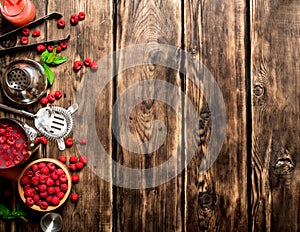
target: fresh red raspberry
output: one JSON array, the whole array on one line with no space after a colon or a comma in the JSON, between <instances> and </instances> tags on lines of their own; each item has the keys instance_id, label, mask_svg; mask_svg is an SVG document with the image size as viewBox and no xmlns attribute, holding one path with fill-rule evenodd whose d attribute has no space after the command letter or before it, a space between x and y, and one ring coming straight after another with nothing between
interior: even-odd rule
<instances>
[{"instance_id":1,"label":"fresh red raspberry","mask_svg":"<svg viewBox=\"0 0 300 232\"><path fill-rule=\"evenodd\" d=\"M57 45L56 48L56 53L60 53L62 51L62 47L59 45Z\"/></svg>"},{"instance_id":2,"label":"fresh red raspberry","mask_svg":"<svg viewBox=\"0 0 300 232\"><path fill-rule=\"evenodd\" d=\"M37 177L40 177L41 175L40 170L38 170L33 174Z\"/></svg>"},{"instance_id":3,"label":"fresh red raspberry","mask_svg":"<svg viewBox=\"0 0 300 232\"><path fill-rule=\"evenodd\" d=\"M41 198L46 198L48 196L48 192L46 191L42 192L39 193L39 194Z\"/></svg>"},{"instance_id":4,"label":"fresh red raspberry","mask_svg":"<svg viewBox=\"0 0 300 232\"><path fill-rule=\"evenodd\" d=\"M49 178L48 178L46 182L46 185L49 187L54 186L54 184L55 184L53 179Z\"/></svg>"},{"instance_id":5,"label":"fresh red raspberry","mask_svg":"<svg viewBox=\"0 0 300 232\"><path fill-rule=\"evenodd\" d=\"M47 166L50 171L54 171L56 168L54 163L50 162L46 164L48 165Z\"/></svg>"},{"instance_id":6,"label":"fresh red raspberry","mask_svg":"<svg viewBox=\"0 0 300 232\"><path fill-rule=\"evenodd\" d=\"M67 41L61 41L59 44L64 51L66 49L68 45Z\"/></svg>"},{"instance_id":7,"label":"fresh red raspberry","mask_svg":"<svg viewBox=\"0 0 300 232\"><path fill-rule=\"evenodd\" d=\"M70 171L75 172L77 170L76 166L77 165L73 163L69 165L69 167Z\"/></svg>"},{"instance_id":8,"label":"fresh red raspberry","mask_svg":"<svg viewBox=\"0 0 300 232\"><path fill-rule=\"evenodd\" d=\"M60 176L66 173L62 170L64 169L59 168L55 170L57 171L56 172L58 176Z\"/></svg>"},{"instance_id":9,"label":"fresh red raspberry","mask_svg":"<svg viewBox=\"0 0 300 232\"><path fill-rule=\"evenodd\" d=\"M30 34L30 29L28 28L23 28L22 30L22 34L25 36L29 36Z\"/></svg>"},{"instance_id":10,"label":"fresh red raspberry","mask_svg":"<svg viewBox=\"0 0 300 232\"><path fill-rule=\"evenodd\" d=\"M63 163L66 163L66 156L61 155L59 158L59 161Z\"/></svg>"},{"instance_id":11,"label":"fresh red raspberry","mask_svg":"<svg viewBox=\"0 0 300 232\"><path fill-rule=\"evenodd\" d=\"M61 174L63 175L60 175L59 179L60 183L66 183L68 180L66 175L65 174Z\"/></svg>"},{"instance_id":12,"label":"fresh red raspberry","mask_svg":"<svg viewBox=\"0 0 300 232\"><path fill-rule=\"evenodd\" d=\"M40 174L39 179L39 183L41 184L45 184L48 178L45 174Z\"/></svg>"},{"instance_id":13,"label":"fresh red raspberry","mask_svg":"<svg viewBox=\"0 0 300 232\"><path fill-rule=\"evenodd\" d=\"M41 143L45 145L46 145L48 141L46 137L42 136L40 138Z\"/></svg>"},{"instance_id":14,"label":"fresh red raspberry","mask_svg":"<svg viewBox=\"0 0 300 232\"><path fill-rule=\"evenodd\" d=\"M12 137L8 137L10 138L7 138L6 143L10 146L16 145L15 144L16 140Z\"/></svg>"},{"instance_id":15,"label":"fresh red raspberry","mask_svg":"<svg viewBox=\"0 0 300 232\"><path fill-rule=\"evenodd\" d=\"M59 205L60 201L60 199L58 197L54 196L52 198L52 204L55 206Z\"/></svg>"},{"instance_id":16,"label":"fresh red raspberry","mask_svg":"<svg viewBox=\"0 0 300 232\"><path fill-rule=\"evenodd\" d=\"M56 90L54 94L56 100L59 100L62 96L62 92L60 90Z\"/></svg>"},{"instance_id":17,"label":"fresh red raspberry","mask_svg":"<svg viewBox=\"0 0 300 232\"><path fill-rule=\"evenodd\" d=\"M34 201L31 197L27 197L26 200L26 205L30 206L30 207L34 205L35 202Z\"/></svg>"},{"instance_id":18,"label":"fresh red raspberry","mask_svg":"<svg viewBox=\"0 0 300 232\"><path fill-rule=\"evenodd\" d=\"M64 28L65 26L65 20L61 19L58 19L57 24L58 28Z\"/></svg>"},{"instance_id":19,"label":"fresh red raspberry","mask_svg":"<svg viewBox=\"0 0 300 232\"><path fill-rule=\"evenodd\" d=\"M65 141L66 146L69 148L73 146L73 142L74 144L73 138L67 138Z\"/></svg>"},{"instance_id":20,"label":"fresh red raspberry","mask_svg":"<svg viewBox=\"0 0 300 232\"><path fill-rule=\"evenodd\" d=\"M49 93L47 96L48 100L48 102L53 103L55 100L55 95L53 93Z\"/></svg>"},{"instance_id":21,"label":"fresh red raspberry","mask_svg":"<svg viewBox=\"0 0 300 232\"><path fill-rule=\"evenodd\" d=\"M47 202L46 201L42 201L42 203L41 201L39 205L42 210L46 210L48 207L49 206Z\"/></svg>"},{"instance_id":22,"label":"fresh red raspberry","mask_svg":"<svg viewBox=\"0 0 300 232\"><path fill-rule=\"evenodd\" d=\"M83 63L84 63L85 66L88 67L90 66L92 62L91 59L87 58L85 58Z\"/></svg>"},{"instance_id":23,"label":"fresh red raspberry","mask_svg":"<svg viewBox=\"0 0 300 232\"><path fill-rule=\"evenodd\" d=\"M59 192L55 195L60 199L62 199L65 195L65 193L63 192Z\"/></svg>"},{"instance_id":24,"label":"fresh red raspberry","mask_svg":"<svg viewBox=\"0 0 300 232\"><path fill-rule=\"evenodd\" d=\"M50 174L50 178L54 180L57 180L59 177L56 171L54 171Z\"/></svg>"},{"instance_id":25,"label":"fresh red raspberry","mask_svg":"<svg viewBox=\"0 0 300 232\"><path fill-rule=\"evenodd\" d=\"M78 15L74 14L72 14L70 18L70 21L71 25L76 25L78 23L79 19Z\"/></svg>"},{"instance_id":26,"label":"fresh red raspberry","mask_svg":"<svg viewBox=\"0 0 300 232\"><path fill-rule=\"evenodd\" d=\"M44 184L42 184L38 186L38 190L41 192L43 192L47 191L47 186Z\"/></svg>"},{"instance_id":27,"label":"fresh red raspberry","mask_svg":"<svg viewBox=\"0 0 300 232\"><path fill-rule=\"evenodd\" d=\"M41 53L45 51L46 50L46 46L44 44L40 44L38 45L37 45L36 49L38 53Z\"/></svg>"},{"instance_id":28,"label":"fresh red raspberry","mask_svg":"<svg viewBox=\"0 0 300 232\"><path fill-rule=\"evenodd\" d=\"M32 178L34 174L32 170L27 170L25 173L25 175L31 178Z\"/></svg>"},{"instance_id":29,"label":"fresh red raspberry","mask_svg":"<svg viewBox=\"0 0 300 232\"><path fill-rule=\"evenodd\" d=\"M26 185L30 183L30 178L27 176L23 176L20 181L20 182L22 185Z\"/></svg>"},{"instance_id":30,"label":"fresh red raspberry","mask_svg":"<svg viewBox=\"0 0 300 232\"><path fill-rule=\"evenodd\" d=\"M29 40L27 36L22 36L20 40L20 42L23 46L24 45L28 44Z\"/></svg>"},{"instance_id":31,"label":"fresh red raspberry","mask_svg":"<svg viewBox=\"0 0 300 232\"><path fill-rule=\"evenodd\" d=\"M31 167L33 172L35 172L39 170L39 168L37 164L33 164L32 167Z\"/></svg>"},{"instance_id":32,"label":"fresh red raspberry","mask_svg":"<svg viewBox=\"0 0 300 232\"><path fill-rule=\"evenodd\" d=\"M55 182L56 187L57 186L60 186L61 184L59 179L58 178Z\"/></svg>"},{"instance_id":33,"label":"fresh red raspberry","mask_svg":"<svg viewBox=\"0 0 300 232\"><path fill-rule=\"evenodd\" d=\"M47 188L47 190L48 194L51 195L55 194L56 192L55 187L51 187L53 186Z\"/></svg>"},{"instance_id":34,"label":"fresh red raspberry","mask_svg":"<svg viewBox=\"0 0 300 232\"><path fill-rule=\"evenodd\" d=\"M48 98L46 97L42 97L40 101L41 104L43 105L47 105L48 103Z\"/></svg>"},{"instance_id":35,"label":"fresh red raspberry","mask_svg":"<svg viewBox=\"0 0 300 232\"><path fill-rule=\"evenodd\" d=\"M40 35L40 31L36 29L37 30L33 30L32 35L34 37L39 37Z\"/></svg>"},{"instance_id":36,"label":"fresh red raspberry","mask_svg":"<svg viewBox=\"0 0 300 232\"><path fill-rule=\"evenodd\" d=\"M45 200L47 201L45 202L52 203L53 196L48 195Z\"/></svg>"},{"instance_id":37,"label":"fresh red raspberry","mask_svg":"<svg viewBox=\"0 0 300 232\"><path fill-rule=\"evenodd\" d=\"M38 186L39 184L39 177L35 176L31 178L31 182L30 180L32 186Z\"/></svg>"},{"instance_id":38,"label":"fresh red raspberry","mask_svg":"<svg viewBox=\"0 0 300 232\"><path fill-rule=\"evenodd\" d=\"M78 18L80 21L84 20L86 15L85 12L79 12L78 14Z\"/></svg>"},{"instance_id":39,"label":"fresh red raspberry","mask_svg":"<svg viewBox=\"0 0 300 232\"><path fill-rule=\"evenodd\" d=\"M35 190L34 189L29 187L30 188L26 188L26 190L24 192L24 196L27 197L33 197L34 193L35 195Z\"/></svg>"},{"instance_id":40,"label":"fresh red raspberry","mask_svg":"<svg viewBox=\"0 0 300 232\"><path fill-rule=\"evenodd\" d=\"M12 162L13 161L7 161L5 164L6 167L11 167L13 165Z\"/></svg>"},{"instance_id":41,"label":"fresh red raspberry","mask_svg":"<svg viewBox=\"0 0 300 232\"><path fill-rule=\"evenodd\" d=\"M88 163L88 158L85 156L80 156L79 161L85 165Z\"/></svg>"},{"instance_id":42,"label":"fresh red raspberry","mask_svg":"<svg viewBox=\"0 0 300 232\"><path fill-rule=\"evenodd\" d=\"M80 139L79 143L82 145L86 145L87 141L87 140L83 138L81 139Z\"/></svg>"},{"instance_id":43,"label":"fresh red raspberry","mask_svg":"<svg viewBox=\"0 0 300 232\"><path fill-rule=\"evenodd\" d=\"M14 156L13 161L15 165L17 165L22 161L20 157L18 156Z\"/></svg>"},{"instance_id":44,"label":"fresh red raspberry","mask_svg":"<svg viewBox=\"0 0 300 232\"><path fill-rule=\"evenodd\" d=\"M40 196L38 194L34 194L32 198L34 202L38 202L40 200Z\"/></svg>"},{"instance_id":45,"label":"fresh red raspberry","mask_svg":"<svg viewBox=\"0 0 300 232\"><path fill-rule=\"evenodd\" d=\"M42 162L38 163L39 170L40 169L47 166L45 162Z\"/></svg>"},{"instance_id":46,"label":"fresh red raspberry","mask_svg":"<svg viewBox=\"0 0 300 232\"><path fill-rule=\"evenodd\" d=\"M63 192L66 192L68 189L68 185L64 183L65 184L61 184L60 186L60 190Z\"/></svg>"},{"instance_id":47,"label":"fresh red raspberry","mask_svg":"<svg viewBox=\"0 0 300 232\"><path fill-rule=\"evenodd\" d=\"M58 186L56 186L54 188L55 190L55 194L59 193L61 190L62 189Z\"/></svg>"},{"instance_id":48,"label":"fresh red raspberry","mask_svg":"<svg viewBox=\"0 0 300 232\"><path fill-rule=\"evenodd\" d=\"M72 193L71 196L71 201L73 202L77 202L79 198L79 195L76 193Z\"/></svg>"},{"instance_id":49,"label":"fresh red raspberry","mask_svg":"<svg viewBox=\"0 0 300 232\"><path fill-rule=\"evenodd\" d=\"M72 163L76 163L78 159L77 156L73 155L71 157L70 155L69 162Z\"/></svg>"},{"instance_id":50,"label":"fresh red raspberry","mask_svg":"<svg viewBox=\"0 0 300 232\"><path fill-rule=\"evenodd\" d=\"M50 53L54 50L54 46L52 45L48 45L47 48L48 52L50 52Z\"/></svg>"},{"instance_id":51,"label":"fresh red raspberry","mask_svg":"<svg viewBox=\"0 0 300 232\"><path fill-rule=\"evenodd\" d=\"M36 137L34 143L35 144L39 144L41 142L41 138L40 137Z\"/></svg>"},{"instance_id":52,"label":"fresh red raspberry","mask_svg":"<svg viewBox=\"0 0 300 232\"><path fill-rule=\"evenodd\" d=\"M85 165L81 162L77 162L75 165L77 170L81 170L84 166Z\"/></svg>"},{"instance_id":53,"label":"fresh red raspberry","mask_svg":"<svg viewBox=\"0 0 300 232\"><path fill-rule=\"evenodd\" d=\"M98 69L98 64L96 62L92 62L90 66L91 70L93 71L97 71Z\"/></svg>"},{"instance_id":54,"label":"fresh red raspberry","mask_svg":"<svg viewBox=\"0 0 300 232\"><path fill-rule=\"evenodd\" d=\"M79 182L80 177L78 176L80 175L74 174L71 176L72 183L74 183L74 184Z\"/></svg>"},{"instance_id":55,"label":"fresh red raspberry","mask_svg":"<svg viewBox=\"0 0 300 232\"><path fill-rule=\"evenodd\" d=\"M46 166L44 167L43 167L40 169L42 174L47 175L48 175L50 171L48 167Z\"/></svg>"},{"instance_id":56,"label":"fresh red raspberry","mask_svg":"<svg viewBox=\"0 0 300 232\"><path fill-rule=\"evenodd\" d=\"M78 60L73 63L73 68L75 72L78 72L82 67L82 62Z\"/></svg>"}]
</instances>

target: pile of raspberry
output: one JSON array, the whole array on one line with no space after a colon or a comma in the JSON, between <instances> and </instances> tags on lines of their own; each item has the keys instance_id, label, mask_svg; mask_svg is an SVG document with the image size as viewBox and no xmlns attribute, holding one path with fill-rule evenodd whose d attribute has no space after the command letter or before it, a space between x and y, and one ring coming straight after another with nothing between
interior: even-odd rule
<instances>
[{"instance_id":1,"label":"pile of raspberry","mask_svg":"<svg viewBox=\"0 0 300 232\"><path fill-rule=\"evenodd\" d=\"M51 162L41 162L32 165L25 173L20 182L22 186L24 191L25 203L29 206L38 205L40 209L45 210L50 206L59 206L60 202L64 197L68 189L68 181L67 174L60 167L55 164Z\"/></svg>"}]
</instances>

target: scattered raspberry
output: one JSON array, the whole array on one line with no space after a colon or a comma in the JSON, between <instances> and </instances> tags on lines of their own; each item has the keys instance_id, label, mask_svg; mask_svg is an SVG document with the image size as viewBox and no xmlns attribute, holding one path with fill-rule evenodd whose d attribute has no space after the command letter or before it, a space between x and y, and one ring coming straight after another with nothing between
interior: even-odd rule
<instances>
[{"instance_id":1,"label":"scattered raspberry","mask_svg":"<svg viewBox=\"0 0 300 232\"><path fill-rule=\"evenodd\" d=\"M78 18L80 21L84 20L86 15L85 12L79 12L78 14Z\"/></svg>"},{"instance_id":2,"label":"scattered raspberry","mask_svg":"<svg viewBox=\"0 0 300 232\"><path fill-rule=\"evenodd\" d=\"M28 28L24 28L23 27L22 32L23 35L28 37L30 34L30 29Z\"/></svg>"},{"instance_id":3,"label":"scattered raspberry","mask_svg":"<svg viewBox=\"0 0 300 232\"><path fill-rule=\"evenodd\" d=\"M53 93L49 93L47 96L48 100L48 102L53 103L55 100L55 95Z\"/></svg>"},{"instance_id":4,"label":"scattered raspberry","mask_svg":"<svg viewBox=\"0 0 300 232\"><path fill-rule=\"evenodd\" d=\"M71 155L69 159L70 163L76 163L78 159L77 156L73 155L72 156Z\"/></svg>"},{"instance_id":5,"label":"scattered raspberry","mask_svg":"<svg viewBox=\"0 0 300 232\"><path fill-rule=\"evenodd\" d=\"M56 100L59 100L62 96L62 92L58 90L56 91L55 91L54 95Z\"/></svg>"},{"instance_id":6,"label":"scattered raspberry","mask_svg":"<svg viewBox=\"0 0 300 232\"><path fill-rule=\"evenodd\" d=\"M59 44L64 51L66 49L68 45L67 41L63 41L59 43Z\"/></svg>"},{"instance_id":7,"label":"scattered raspberry","mask_svg":"<svg viewBox=\"0 0 300 232\"><path fill-rule=\"evenodd\" d=\"M56 48L56 53L60 53L62 51L62 47L59 45L57 45Z\"/></svg>"},{"instance_id":8,"label":"scattered raspberry","mask_svg":"<svg viewBox=\"0 0 300 232\"><path fill-rule=\"evenodd\" d=\"M65 26L65 20L61 19L60 18L57 22L58 29L59 28L64 28Z\"/></svg>"},{"instance_id":9,"label":"scattered raspberry","mask_svg":"<svg viewBox=\"0 0 300 232\"><path fill-rule=\"evenodd\" d=\"M60 156L59 157L59 161L63 163L66 163L67 158L65 158L67 157L62 155Z\"/></svg>"},{"instance_id":10,"label":"scattered raspberry","mask_svg":"<svg viewBox=\"0 0 300 232\"><path fill-rule=\"evenodd\" d=\"M85 165L88 163L88 158L85 156L80 156L79 161Z\"/></svg>"},{"instance_id":11,"label":"scattered raspberry","mask_svg":"<svg viewBox=\"0 0 300 232\"><path fill-rule=\"evenodd\" d=\"M78 60L73 63L73 68L75 72L78 72L82 67L82 62Z\"/></svg>"},{"instance_id":12,"label":"scattered raspberry","mask_svg":"<svg viewBox=\"0 0 300 232\"><path fill-rule=\"evenodd\" d=\"M65 141L65 143L68 148L72 147L74 142L72 138L67 138Z\"/></svg>"},{"instance_id":13,"label":"scattered raspberry","mask_svg":"<svg viewBox=\"0 0 300 232\"><path fill-rule=\"evenodd\" d=\"M54 50L54 46L52 45L48 45L47 48L48 52L50 52L50 53Z\"/></svg>"},{"instance_id":14,"label":"scattered raspberry","mask_svg":"<svg viewBox=\"0 0 300 232\"><path fill-rule=\"evenodd\" d=\"M46 137L42 136L41 138L40 136L40 141L42 144L46 145L48 141Z\"/></svg>"},{"instance_id":15,"label":"scattered raspberry","mask_svg":"<svg viewBox=\"0 0 300 232\"><path fill-rule=\"evenodd\" d=\"M77 24L79 20L79 18L76 14L72 14L70 18L70 22L72 26L73 24L73 26Z\"/></svg>"},{"instance_id":16,"label":"scattered raspberry","mask_svg":"<svg viewBox=\"0 0 300 232\"><path fill-rule=\"evenodd\" d=\"M44 106L48 104L48 98L46 97L42 97L40 101L41 104L44 105Z\"/></svg>"},{"instance_id":17,"label":"scattered raspberry","mask_svg":"<svg viewBox=\"0 0 300 232\"><path fill-rule=\"evenodd\" d=\"M40 35L40 31L36 29L36 30L33 31L32 34L33 37L39 37Z\"/></svg>"},{"instance_id":18,"label":"scattered raspberry","mask_svg":"<svg viewBox=\"0 0 300 232\"><path fill-rule=\"evenodd\" d=\"M81 162L78 162L74 165L76 166L76 170L81 170L84 166L85 165Z\"/></svg>"},{"instance_id":19,"label":"scattered raspberry","mask_svg":"<svg viewBox=\"0 0 300 232\"><path fill-rule=\"evenodd\" d=\"M72 193L71 196L71 201L73 202L77 202L79 198L79 195L76 193Z\"/></svg>"},{"instance_id":20,"label":"scattered raspberry","mask_svg":"<svg viewBox=\"0 0 300 232\"><path fill-rule=\"evenodd\" d=\"M85 58L84 60L84 64L87 68L88 67L90 66L92 62L91 59L87 58Z\"/></svg>"},{"instance_id":21,"label":"scattered raspberry","mask_svg":"<svg viewBox=\"0 0 300 232\"><path fill-rule=\"evenodd\" d=\"M97 71L98 69L98 64L96 62L92 62L90 66L91 70L93 71Z\"/></svg>"},{"instance_id":22,"label":"scattered raspberry","mask_svg":"<svg viewBox=\"0 0 300 232\"><path fill-rule=\"evenodd\" d=\"M79 176L78 174L74 174L71 176L72 182L73 184L74 182L74 184L79 182L80 177Z\"/></svg>"},{"instance_id":23,"label":"scattered raspberry","mask_svg":"<svg viewBox=\"0 0 300 232\"><path fill-rule=\"evenodd\" d=\"M23 46L24 45L28 44L29 40L27 36L22 36L20 40L20 42Z\"/></svg>"},{"instance_id":24,"label":"scattered raspberry","mask_svg":"<svg viewBox=\"0 0 300 232\"><path fill-rule=\"evenodd\" d=\"M77 170L76 165L77 164L71 163L69 166L70 171L75 172Z\"/></svg>"},{"instance_id":25,"label":"scattered raspberry","mask_svg":"<svg viewBox=\"0 0 300 232\"><path fill-rule=\"evenodd\" d=\"M79 143L82 145L86 145L87 141L87 140L83 138L81 139L80 139Z\"/></svg>"},{"instance_id":26,"label":"scattered raspberry","mask_svg":"<svg viewBox=\"0 0 300 232\"><path fill-rule=\"evenodd\" d=\"M46 50L46 46L44 44L40 44L38 45L37 45L36 49L38 53L41 53L45 51Z\"/></svg>"}]
</instances>

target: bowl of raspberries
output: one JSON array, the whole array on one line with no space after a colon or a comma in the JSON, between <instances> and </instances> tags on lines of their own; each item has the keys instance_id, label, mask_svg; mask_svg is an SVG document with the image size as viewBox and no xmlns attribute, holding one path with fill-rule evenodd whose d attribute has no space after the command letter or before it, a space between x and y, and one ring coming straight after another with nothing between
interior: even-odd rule
<instances>
[{"instance_id":1,"label":"bowl of raspberries","mask_svg":"<svg viewBox=\"0 0 300 232\"><path fill-rule=\"evenodd\" d=\"M67 199L70 193L71 189L72 182L70 173L67 167L62 163L58 160L51 158L42 158L34 161L27 165L23 170L18 180L18 189L20 197L25 204L34 210L41 211L45 212L54 210L61 206Z\"/></svg>"}]
</instances>

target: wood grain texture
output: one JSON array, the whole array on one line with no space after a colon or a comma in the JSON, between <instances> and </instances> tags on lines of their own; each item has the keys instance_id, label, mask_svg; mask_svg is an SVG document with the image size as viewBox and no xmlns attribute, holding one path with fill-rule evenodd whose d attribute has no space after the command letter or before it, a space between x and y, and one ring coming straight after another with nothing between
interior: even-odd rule
<instances>
[{"instance_id":1,"label":"wood grain texture","mask_svg":"<svg viewBox=\"0 0 300 232\"><path fill-rule=\"evenodd\" d=\"M154 188L132 190L134 189L116 188L117 212L117 231L182 231L182 212L181 207L182 179L180 175L166 183ZM180 47L181 37L181 24L180 19L181 11L181 5L179 1L147 1L120 1L117 10L118 19L117 28L117 50L132 45L151 42L170 45ZM125 166L137 169L146 169L154 167L167 161L171 156L181 139L181 123L176 116L176 111L181 109L180 102L175 103L174 109L160 101L156 100L156 89L150 86L151 95L148 100L138 103L125 120L130 120L130 131L129 135L139 142L147 142L151 136L155 135L155 131L148 130L155 120L161 121L166 127L168 131L167 136L161 147L157 150L148 154L133 153L119 145L117 149L117 154L116 161ZM126 70L119 74L116 79L116 84L117 98L132 85L147 80L162 80L171 83L176 89L180 89L180 81L178 72L159 65L141 65ZM137 85L133 95L129 96L128 101L129 102L136 97L141 96L147 91ZM122 176L122 173L117 172L115 176L125 183L130 181L127 176ZM152 51L145 51L144 56L156 58L158 54ZM117 67L123 64L121 60L117 60ZM126 139L126 135L120 134L121 139ZM118 119L122 117L120 112ZM147 179L151 183L152 179ZM123 123L121 120L117 123Z\"/></svg>"},{"instance_id":2,"label":"wood grain texture","mask_svg":"<svg viewBox=\"0 0 300 232\"><path fill-rule=\"evenodd\" d=\"M298 165L299 161L299 101L300 97L299 86L299 64L300 20L300 5L298 1L252 1L251 29L252 33L251 37L253 50L252 57L252 93L253 111L252 115L253 135L252 182L252 207L253 231L299 231L299 169Z\"/></svg>"},{"instance_id":3,"label":"wood grain texture","mask_svg":"<svg viewBox=\"0 0 300 232\"><path fill-rule=\"evenodd\" d=\"M210 140L215 140L210 135L212 115L206 101L210 96L204 96L200 89L192 81L194 77L192 72L188 72L186 80L186 94L192 102L199 116L199 129L197 133L198 138L196 142L198 146L195 156L188 166L186 173L186 187L185 191L186 199L186 212L185 227L186 231L247 231L247 164L246 114L245 61L245 1L239 1L228 2L222 1L207 1L185 0L184 5L185 18L184 22L185 32L184 36L185 50L191 54L194 60L205 65L217 82L222 92L226 107L227 123L227 134L221 152L212 167L206 172L198 172L198 168L203 161L203 157L207 156L207 147ZM186 141L187 146L191 146L191 141Z\"/></svg>"}]
</instances>

